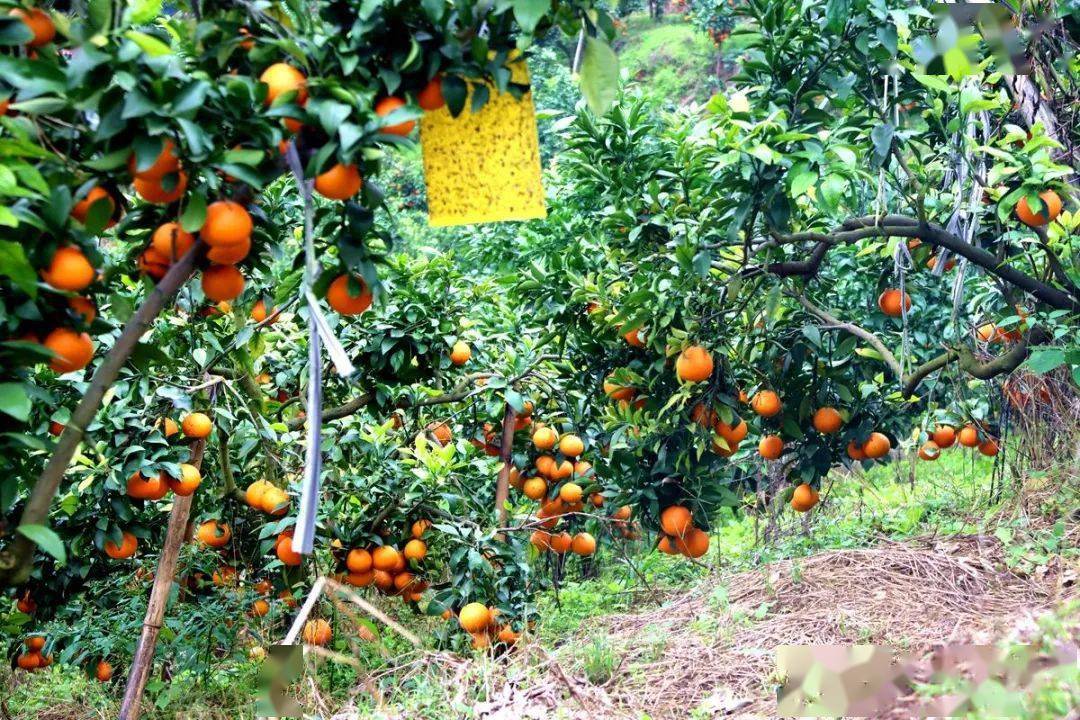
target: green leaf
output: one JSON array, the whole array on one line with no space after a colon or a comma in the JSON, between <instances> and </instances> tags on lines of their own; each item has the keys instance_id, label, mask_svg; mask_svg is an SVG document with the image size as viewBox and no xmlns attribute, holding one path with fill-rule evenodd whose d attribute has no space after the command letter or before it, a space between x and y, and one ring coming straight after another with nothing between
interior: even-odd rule
<instances>
[{"instance_id":1,"label":"green leaf","mask_svg":"<svg viewBox=\"0 0 1080 720\"><path fill-rule=\"evenodd\" d=\"M180 221L182 227L186 232L193 233L201 229L205 221L207 206L206 199L202 191L191 193L188 198L188 202L181 216Z\"/></svg>"},{"instance_id":2,"label":"green leaf","mask_svg":"<svg viewBox=\"0 0 1080 720\"><path fill-rule=\"evenodd\" d=\"M133 42L148 55L155 57L172 54L172 50L166 43L159 39L150 35L136 31L128 31L123 35Z\"/></svg>"},{"instance_id":3,"label":"green leaf","mask_svg":"<svg viewBox=\"0 0 1080 720\"><path fill-rule=\"evenodd\" d=\"M12 104L10 109L29 115L41 115L54 113L68 106L68 101L62 98L50 97L41 97Z\"/></svg>"},{"instance_id":4,"label":"green leaf","mask_svg":"<svg viewBox=\"0 0 1080 720\"><path fill-rule=\"evenodd\" d=\"M890 124L880 124L870 133L874 148L872 164L873 168L881 167L885 164L889 157L895 132L895 127Z\"/></svg>"},{"instance_id":5,"label":"green leaf","mask_svg":"<svg viewBox=\"0 0 1080 720\"><path fill-rule=\"evenodd\" d=\"M61 563L66 563L66 554L64 546L58 535L51 529L42 525L21 525L17 527L18 532L37 544L40 548Z\"/></svg>"},{"instance_id":6,"label":"green leaf","mask_svg":"<svg viewBox=\"0 0 1080 720\"><path fill-rule=\"evenodd\" d=\"M133 24L144 24L153 21L157 16L161 14L163 4L162 0L128 0L128 8L127 12L129 20Z\"/></svg>"},{"instance_id":7,"label":"green leaf","mask_svg":"<svg viewBox=\"0 0 1080 720\"><path fill-rule=\"evenodd\" d=\"M1050 372L1065 364L1066 360L1065 352L1063 348L1051 347L1039 348L1034 350L1026 363L1027 367L1033 372L1040 375Z\"/></svg>"},{"instance_id":8,"label":"green leaf","mask_svg":"<svg viewBox=\"0 0 1080 720\"><path fill-rule=\"evenodd\" d=\"M17 18L8 16L6 10L4 15L0 16L0 45L23 45L33 38L33 34L27 25Z\"/></svg>"},{"instance_id":9,"label":"green leaf","mask_svg":"<svg viewBox=\"0 0 1080 720\"><path fill-rule=\"evenodd\" d=\"M27 422L32 408L30 397L21 383L1 383L0 388L0 411L9 415L22 422Z\"/></svg>"},{"instance_id":10,"label":"green leaf","mask_svg":"<svg viewBox=\"0 0 1080 720\"><path fill-rule=\"evenodd\" d=\"M513 0L514 15L523 31L530 34L534 31L537 25L547 12L551 5L550 0Z\"/></svg>"},{"instance_id":11,"label":"green leaf","mask_svg":"<svg viewBox=\"0 0 1080 720\"><path fill-rule=\"evenodd\" d=\"M93 28L99 32L105 32L110 29L113 12L112 0L90 0L87 4L87 13L90 24ZM135 23L144 23L153 17L143 20L134 20Z\"/></svg>"},{"instance_id":12,"label":"green leaf","mask_svg":"<svg viewBox=\"0 0 1080 720\"><path fill-rule=\"evenodd\" d=\"M0 241L0 274L8 277L24 292L32 298L37 296L37 275L25 255L24 250L21 244L13 241Z\"/></svg>"},{"instance_id":13,"label":"green leaf","mask_svg":"<svg viewBox=\"0 0 1080 720\"><path fill-rule=\"evenodd\" d=\"M598 115L602 115L609 109L617 94L619 79L619 62L615 53L607 43L601 40L586 36L580 76L580 82L583 94L591 110Z\"/></svg>"},{"instance_id":14,"label":"green leaf","mask_svg":"<svg viewBox=\"0 0 1080 720\"><path fill-rule=\"evenodd\" d=\"M790 191L793 198L797 198L805 194L808 189L817 181L818 175L816 171L808 168L804 165L799 165L792 169L788 176L790 184Z\"/></svg>"}]
</instances>

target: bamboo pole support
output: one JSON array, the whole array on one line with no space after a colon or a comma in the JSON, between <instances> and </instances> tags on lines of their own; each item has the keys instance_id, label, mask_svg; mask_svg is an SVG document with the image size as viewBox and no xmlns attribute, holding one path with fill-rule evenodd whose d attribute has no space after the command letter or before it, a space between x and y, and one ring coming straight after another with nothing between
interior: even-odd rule
<instances>
[{"instance_id":1,"label":"bamboo pole support","mask_svg":"<svg viewBox=\"0 0 1080 720\"><path fill-rule=\"evenodd\" d=\"M164 545L162 549L148 603L141 634L131 668L119 716L120 720L138 720L141 713L142 696L152 667L158 637L161 629L181 547L185 541L193 496L175 496L169 518ZM201 468L207 440L202 439L193 442L189 463L197 468Z\"/></svg>"}]
</instances>

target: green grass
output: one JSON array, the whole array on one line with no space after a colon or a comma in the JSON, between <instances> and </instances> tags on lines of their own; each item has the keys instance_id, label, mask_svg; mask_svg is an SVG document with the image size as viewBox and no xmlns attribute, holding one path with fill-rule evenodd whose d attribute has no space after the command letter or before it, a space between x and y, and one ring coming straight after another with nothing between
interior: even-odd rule
<instances>
[{"instance_id":1,"label":"green grass","mask_svg":"<svg viewBox=\"0 0 1080 720\"><path fill-rule=\"evenodd\" d=\"M665 102L677 104L707 101L717 88L712 72L717 50L708 36L678 16L672 16L655 23L642 12L627 17L627 27L623 35L624 40L616 44L621 66L630 80L637 85L639 90Z\"/></svg>"}]
</instances>

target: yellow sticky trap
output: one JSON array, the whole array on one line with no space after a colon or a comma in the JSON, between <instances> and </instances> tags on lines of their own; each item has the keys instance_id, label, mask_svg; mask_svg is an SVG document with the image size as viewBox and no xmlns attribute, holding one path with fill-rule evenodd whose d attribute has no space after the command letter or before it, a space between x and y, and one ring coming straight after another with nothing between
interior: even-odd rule
<instances>
[{"instance_id":1,"label":"yellow sticky trap","mask_svg":"<svg viewBox=\"0 0 1080 720\"><path fill-rule=\"evenodd\" d=\"M445 226L546 217L535 112L530 91L519 100L509 93L499 93L491 86L491 96L478 113L471 113L471 91L461 115L453 119L447 107L426 113L421 120L420 130L430 226ZM529 76L524 61L510 66L514 83L529 83Z\"/></svg>"}]
</instances>

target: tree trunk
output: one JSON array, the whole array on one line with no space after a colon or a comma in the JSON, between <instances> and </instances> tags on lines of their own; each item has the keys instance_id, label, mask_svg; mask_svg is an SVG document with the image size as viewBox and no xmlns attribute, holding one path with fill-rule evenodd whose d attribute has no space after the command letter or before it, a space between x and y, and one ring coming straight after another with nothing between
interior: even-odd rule
<instances>
[{"instance_id":1,"label":"tree trunk","mask_svg":"<svg viewBox=\"0 0 1080 720\"><path fill-rule=\"evenodd\" d=\"M177 261L147 297L137 311L129 320L114 345L95 372L89 385L59 439L55 450L34 485L20 520L20 525L47 525L49 509L72 458L85 433L85 429L94 419L106 392L116 379L121 369L137 346L139 339L162 310L166 302L191 276L196 260L205 245L199 239L189 252ZM8 550L0 554L0 586L20 585L28 578L32 568L34 543L23 535L17 535Z\"/></svg>"},{"instance_id":2,"label":"tree trunk","mask_svg":"<svg viewBox=\"0 0 1080 720\"><path fill-rule=\"evenodd\" d=\"M505 407L502 428L500 457L503 463L498 476L495 497L498 523L498 527L506 527L508 520L507 502L509 495L508 482L512 467L511 457L514 433L515 413L511 405L507 403Z\"/></svg>"}]
</instances>

